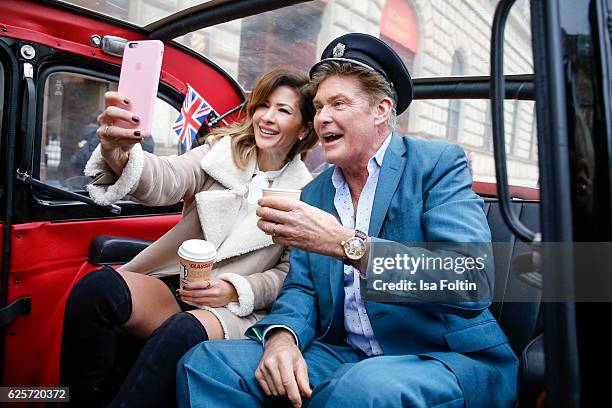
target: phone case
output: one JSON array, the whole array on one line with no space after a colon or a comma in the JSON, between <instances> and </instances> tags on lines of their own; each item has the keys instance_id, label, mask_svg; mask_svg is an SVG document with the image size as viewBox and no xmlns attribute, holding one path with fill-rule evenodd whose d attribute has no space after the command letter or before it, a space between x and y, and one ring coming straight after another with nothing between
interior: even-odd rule
<instances>
[{"instance_id":1,"label":"phone case","mask_svg":"<svg viewBox=\"0 0 612 408\"><path fill-rule=\"evenodd\" d=\"M124 121L119 125L123 127L141 129L141 134L146 137L150 136L158 87L164 48L163 42L156 40L148 40L144 41L131 41L126 44L123 56L118 91L122 95L130 99L130 110L141 118L138 124Z\"/></svg>"}]
</instances>

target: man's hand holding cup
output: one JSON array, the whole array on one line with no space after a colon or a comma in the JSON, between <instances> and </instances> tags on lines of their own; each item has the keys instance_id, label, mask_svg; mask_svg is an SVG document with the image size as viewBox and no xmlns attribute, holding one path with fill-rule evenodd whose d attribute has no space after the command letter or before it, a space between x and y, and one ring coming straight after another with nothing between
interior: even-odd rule
<instances>
[{"instance_id":1,"label":"man's hand holding cup","mask_svg":"<svg viewBox=\"0 0 612 408\"><path fill-rule=\"evenodd\" d=\"M353 235L353 231L341 225L339 221L332 215L324 211L300 201L294 196L266 195L264 188L264 196L258 201L259 207L255 213L261 218L258 222L258 227L267 234L272 236L273 242L311 252L342 258L344 254L343 248L339 243Z\"/></svg>"}]
</instances>

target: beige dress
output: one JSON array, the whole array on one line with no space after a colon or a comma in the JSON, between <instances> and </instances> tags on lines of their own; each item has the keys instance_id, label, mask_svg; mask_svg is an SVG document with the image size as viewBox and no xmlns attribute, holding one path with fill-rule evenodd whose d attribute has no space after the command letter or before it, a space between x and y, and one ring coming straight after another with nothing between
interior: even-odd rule
<instances>
[{"instance_id":1,"label":"beige dress","mask_svg":"<svg viewBox=\"0 0 612 408\"><path fill-rule=\"evenodd\" d=\"M98 203L107 205L121 199L128 199L152 206L170 205L184 200L182 216L178 224L120 269L160 277L179 273L177 250L181 243L188 239L206 239L216 247L218 256L213 270L216 277L232 283L238 292L239 300L221 308L202 307L216 314L228 339L244 338L244 333L249 326L265 315L277 297L289 268L287 248L273 243L271 238L257 227L256 205L249 205L247 200L249 183L256 171L256 158L252 159L244 170L239 169L232 161L230 139L227 135L213 146L206 144L179 156L160 157L144 152L137 143L131 151L129 160L120 177L111 184L87 186L91 197ZM272 182L272 187L300 189L313 178L297 155ZM113 174L102 157L98 146L86 166L85 174L93 177L102 173Z\"/></svg>"}]
</instances>

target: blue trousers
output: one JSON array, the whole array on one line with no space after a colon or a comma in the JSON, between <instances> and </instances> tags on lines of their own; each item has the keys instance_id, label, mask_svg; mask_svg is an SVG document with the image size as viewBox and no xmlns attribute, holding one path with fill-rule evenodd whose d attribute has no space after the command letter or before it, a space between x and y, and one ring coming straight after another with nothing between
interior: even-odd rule
<instances>
[{"instance_id":1,"label":"blue trousers","mask_svg":"<svg viewBox=\"0 0 612 408\"><path fill-rule=\"evenodd\" d=\"M308 406L312 408L325 407L453 407L465 407L462 391L454 374L438 361L413 355L399 356L384 356L367 358L347 345L332 345L314 341L303 353L308 366L309 378L313 394ZM272 398L265 395L253 375L263 354L262 344L252 340L206 341L191 349L178 364L177 375L177 396L179 407L261 407L273 402Z\"/></svg>"}]
</instances>

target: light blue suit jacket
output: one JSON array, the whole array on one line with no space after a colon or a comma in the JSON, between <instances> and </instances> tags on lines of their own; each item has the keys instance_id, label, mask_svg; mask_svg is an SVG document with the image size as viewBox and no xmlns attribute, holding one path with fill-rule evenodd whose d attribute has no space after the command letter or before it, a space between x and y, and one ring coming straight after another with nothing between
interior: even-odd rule
<instances>
[{"instance_id":1,"label":"light blue suit jacket","mask_svg":"<svg viewBox=\"0 0 612 408\"><path fill-rule=\"evenodd\" d=\"M490 242L490 232L483 209L483 202L471 189L472 182L464 152L456 145L443 142L426 141L393 135L383 161L373 206L369 230L369 236L397 242ZM386 355L418 355L439 360L457 375L468 407L508 406L515 397L517 360L504 333L488 309L489 300L457 303L423 302L384 303L365 301L365 306L376 337ZM292 329L299 339L299 346L303 350L314 340L332 343L342 342L345 338L343 302L343 263L335 258L293 249L290 260L291 267L282 291L271 312L248 331L247 335L253 339L271 325L284 325ZM321 174L303 189L302 201L338 216L333 203L335 192L331 179L333 167ZM489 396L481 389L492 381L506 383L501 394ZM489 287L482 290L492 290L494 271L490 266L485 274Z\"/></svg>"}]
</instances>

